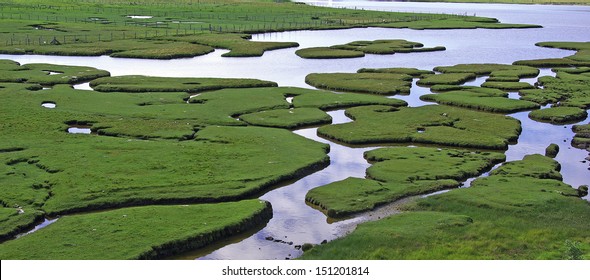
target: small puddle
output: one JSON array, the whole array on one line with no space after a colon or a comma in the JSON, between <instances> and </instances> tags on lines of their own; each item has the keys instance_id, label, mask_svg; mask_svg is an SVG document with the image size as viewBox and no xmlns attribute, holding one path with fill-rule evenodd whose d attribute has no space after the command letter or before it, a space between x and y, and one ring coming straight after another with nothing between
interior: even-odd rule
<instances>
[{"instance_id":1,"label":"small puddle","mask_svg":"<svg viewBox=\"0 0 590 280\"><path fill-rule=\"evenodd\" d=\"M154 17L152 16L148 16L134 15L130 15L128 16L127 17L127 18L136 19L150 19Z\"/></svg>"},{"instance_id":2,"label":"small puddle","mask_svg":"<svg viewBox=\"0 0 590 280\"><path fill-rule=\"evenodd\" d=\"M68 133L73 134L91 134L92 132L90 127L86 126L70 126L67 130Z\"/></svg>"},{"instance_id":3,"label":"small puddle","mask_svg":"<svg viewBox=\"0 0 590 280\"><path fill-rule=\"evenodd\" d=\"M201 95L201 93L197 93L199 94L194 94L189 96L187 100L186 98L186 103L189 104L190 104L190 100L193 98L197 97Z\"/></svg>"},{"instance_id":4,"label":"small puddle","mask_svg":"<svg viewBox=\"0 0 590 280\"><path fill-rule=\"evenodd\" d=\"M73 88L77 90L87 90L92 91L94 90L90 87L90 83L88 82L89 83L85 83L73 85Z\"/></svg>"},{"instance_id":5,"label":"small puddle","mask_svg":"<svg viewBox=\"0 0 590 280\"><path fill-rule=\"evenodd\" d=\"M45 72L49 74L47 75L56 75L63 74L63 72L46 71Z\"/></svg>"},{"instance_id":6,"label":"small puddle","mask_svg":"<svg viewBox=\"0 0 590 280\"><path fill-rule=\"evenodd\" d=\"M56 108L56 104L53 102L43 102L41 105L42 107L52 109Z\"/></svg>"}]
</instances>

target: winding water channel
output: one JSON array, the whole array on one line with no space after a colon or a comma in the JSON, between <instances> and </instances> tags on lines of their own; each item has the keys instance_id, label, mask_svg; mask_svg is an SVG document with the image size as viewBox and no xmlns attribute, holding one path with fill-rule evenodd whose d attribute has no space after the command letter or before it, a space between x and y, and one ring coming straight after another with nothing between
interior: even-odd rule
<instances>
[{"instance_id":1,"label":"winding water channel","mask_svg":"<svg viewBox=\"0 0 590 280\"><path fill-rule=\"evenodd\" d=\"M216 77L255 78L275 81L281 86L294 86L310 88L304 81L305 75L315 72L356 72L358 68L410 67L429 70L437 66L464 63L511 63L517 60L568 56L571 51L535 47L537 41L587 41L590 36L590 7L471 4L448 4L352 1L314 1L321 5L332 5L382 10L438 12L496 17L503 22L541 24L545 28L518 30L420 30L367 28L344 30L286 32L254 35L253 41L297 41L301 48L333 45L359 40L393 39L398 38L421 42L428 47L442 45L448 49L443 52L399 54L388 56L368 55L362 58L334 60L305 60L296 56L293 48L268 52L258 58L225 58L220 56L227 51L218 50L208 55L188 59L158 60L120 59L108 57L66 57L30 55L24 56L0 55L0 59L10 59L22 63L47 63L90 66L109 71L114 75L142 75L184 77ZM362 215L341 221L327 220L325 215L305 203L305 195L310 189L350 177L364 178L369 165L363 157L364 152L379 147L347 147L316 136L317 127L293 131L304 137L330 145L330 165L322 170L264 194L261 198L272 203L274 216L265 227L205 249L188 253L177 258L224 259L283 259L299 257L301 250L296 246L306 243L318 244L344 235L353 230L357 224L396 213L396 203ZM543 153L549 144L554 143L560 145L560 152L556 159L560 162L565 183L577 186L590 183L589 163L583 162L589 152L571 147L570 142L573 136L570 125L553 125L529 120L527 111L510 115L521 121L523 129L518 141L506 151L508 161L519 160L526 154ZM430 93L429 89L414 85L410 95L393 97L405 100L414 107L430 104L419 99L421 95ZM329 112L335 124L352 121L344 115L344 110ZM479 85L485 78L480 78L468 84ZM552 75L549 69L543 69L541 75ZM89 90L87 84L75 88ZM510 98L518 98L517 94L511 93ZM531 84L537 79L527 79ZM464 185L469 186L470 179Z\"/></svg>"}]
</instances>

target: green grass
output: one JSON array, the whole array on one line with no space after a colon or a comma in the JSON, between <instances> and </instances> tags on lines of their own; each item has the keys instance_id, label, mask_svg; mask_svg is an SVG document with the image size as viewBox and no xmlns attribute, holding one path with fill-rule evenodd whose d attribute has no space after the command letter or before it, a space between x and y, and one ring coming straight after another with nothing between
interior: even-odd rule
<instances>
[{"instance_id":1,"label":"green grass","mask_svg":"<svg viewBox=\"0 0 590 280\"><path fill-rule=\"evenodd\" d=\"M297 4L289 1L219 1L203 0L196 3L181 0L162 2L143 0L131 3L126 1L83 1L55 0L48 5L48 1L9 1L0 8L0 53L24 54L87 55L107 55L122 57L165 59L196 56L211 52L213 48L231 49L223 56L259 56L268 50L298 46L293 42L248 42L249 34L293 30L337 29L345 28L386 26L398 28L404 25L413 28L523 28L540 26L503 24L492 18L472 17L463 15L386 12L351 9L338 9ZM127 17L131 15L152 16L146 19Z\"/></svg>"},{"instance_id":2,"label":"green grass","mask_svg":"<svg viewBox=\"0 0 590 280\"><path fill-rule=\"evenodd\" d=\"M169 59L191 57L207 54L214 51L213 47L183 42L168 41L147 39L126 39L106 42L99 42L72 44L54 45L30 45L4 46L0 47L0 52L7 54L28 54L49 55L72 56L95 56L108 55L112 57L127 58L156 59Z\"/></svg>"},{"instance_id":3,"label":"green grass","mask_svg":"<svg viewBox=\"0 0 590 280\"><path fill-rule=\"evenodd\" d=\"M540 106L536 103L529 101L511 99L507 98L507 94L503 91L492 89L472 87L465 87L460 90L456 90L435 94L429 94L419 97L423 100L436 102L440 104L467 108L477 110L502 113L509 113L527 110L538 109Z\"/></svg>"},{"instance_id":4,"label":"green grass","mask_svg":"<svg viewBox=\"0 0 590 280\"><path fill-rule=\"evenodd\" d=\"M435 74L435 72L434 71L415 69L417 68L362 68L357 71L359 73L385 73L400 74L404 74L409 75L416 78L420 78L426 76L426 75Z\"/></svg>"},{"instance_id":5,"label":"green grass","mask_svg":"<svg viewBox=\"0 0 590 280\"><path fill-rule=\"evenodd\" d=\"M539 74L539 70L533 67L523 66L510 65L498 64L459 64L452 66L439 66L434 68L434 70L439 72L446 73L472 73L480 76L484 75L494 77L509 77L526 78L535 77Z\"/></svg>"},{"instance_id":6,"label":"green grass","mask_svg":"<svg viewBox=\"0 0 590 280\"><path fill-rule=\"evenodd\" d=\"M43 220L43 212L28 208L23 209L4 207L0 207L0 223L3 227L0 227L0 241L4 241L10 238L16 234L23 231L31 228L37 223Z\"/></svg>"},{"instance_id":7,"label":"green grass","mask_svg":"<svg viewBox=\"0 0 590 280\"><path fill-rule=\"evenodd\" d=\"M519 28L539 28L539 25L527 24L506 24L498 23L495 19L485 18L456 19L449 18L445 19L438 19L435 18L431 19L422 19L400 22L380 23L373 25L377 27L394 28L407 28L419 30L426 30L463 29L477 29L475 28L494 29Z\"/></svg>"},{"instance_id":8,"label":"green grass","mask_svg":"<svg viewBox=\"0 0 590 280\"><path fill-rule=\"evenodd\" d=\"M103 70L99 70L91 67L75 66L67 66L47 64L32 64L20 65L14 61L6 60L0 60L0 73L3 73L0 77L0 82L17 83L26 83L46 85L83 83L97 78L110 76L109 72Z\"/></svg>"},{"instance_id":9,"label":"green grass","mask_svg":"<svg viewBox=\"0 0 590 280\"><path fill-rule=\"evenodd\" d=\"M557 144L553 143L547 147L545 151L545 155L546 157L555 158L559 152L559 147Z\"/></svg>"},{"instance_id":10,"label":"green grass","mask_svg":"<svg viewBox=\"0 0 590 280\"><path fill-rule=\"evenodd\" d=\"M572 130L576 133L572 141L572 145L579 148L584 148L589 149L590 147L590 122L589 124L581 125L573 125Z\"/></svg>"},{"instance_id":11,"label":"green grass","mask_svg":"<svg viewBox=\"0 0 590 280\"><path fill-rule=\"evenodd\" d=\"M133 75L131 76L125 76L107 77L94 80L89 84L93 89L102 92L186 92L193 93L228 88L269 87L276 87L277 83L253 79L210 78L173 78L141 76Z\"/></svg>"},{"instance_id":12,"label":"green grass","mask_svg":"<svg viewBox=\"0 0 590 280\"><path fill-rule=\"evenodd\" d=\"M398 107L403 106L407 106L407 102L397 99L365 94L343 93L334 94L333 92L317 90L296 89L286 88L285 93L288 95L294 95L293 104L296 107L313 107L325 110L337 109L365 105L388 105Z\"/></svg>"},{"instance_id":13,"label":"green grass","mask_svg":"<svg viewBox=\"0 0 590 280\"><path fill-rule=\"evenodd\" d=\"M540 121L553 123L558 124L575 122L583 120L588 116L586 110L575 107L559 107L555 107L537 110L533 111L529 113L529 118Z\"/></svg>"},{"instance_id":14,"label":"green grass","mask_svg":"<svg viewBox=\"0 0 590 280\"><path fill-rule=\"evenodd\" d=\"M540 42L535 44L541 47L565 49L568 50L573 50L577 51L576 54L562 58L554 58L530 60L523 60L514 62L515 65L525 65L535 67L541 67L545 68L552 67L577 67L590 66L590 42Z\"/></svg>"},{"instance_id":15,"label":"green grass","mask_svg":"<svg viewBox=\"0 0 590 280\"><path fill-rule=\"evenodd\" d=\"M296 47L300 45L295 42L260 42L250 41L252 35L248 34L227 34L212 33L208 34L204 34L188 36L167 38L169 40L176 41L189 42L193 44L199 44L217 48L228 49L231 51L221 55L224 57L251 57L262 56L267 51L279 49Z\"/></svg>"},{"instance_id":16,"label":"green grass","mask_svg":"<svg viewBox=\"0 0 590 280\"><path fill-rule=\"evenodd\" d=\"M411 85L412 77L404 74L380 73L313 73L307 75L305 79L306 83L320 89L326 89L336 91L367 93L382 95L409 94Z\"/></svg>"},{"instance_id":17,"label":"green grass","mask_svg":"<svg viewBox=\"0 0 590 280\"><path fill-rule=\"evenodd\" d=\"M330 116L322 110L314 108L298 108L296 109L280 109L240 115L240 119L247 123L252 125L272 127L291 129L308 126L324 124L328 124L333 120Z\"/></svg>"},{"instance_id":18,"label":"green grass","mask_svg":"<svg viewBox=\"0 0 590 280\"><path fill-rule=\"evenodd\" d=\"M98 260L107 259L148 259L161 258L204 246L247 229L265 224L273 214L269 203L257 200L243 200L245 201L217 204L137 207L62 217L57 221L42 230L17 239L0 244L0 259L50 259L54 260L65 259L73 260L82 259Z\"/></svg>"},{"instance_id":19,"label":"green grass","mask_svg":"<svg viewBox=\"0 0 590 280\"><path fill-rule=\"evenodd\" d=\"M424 86L430 86L439 84L448 85L459 85L476 78L476 75L472 73L447 73L445 74L440 74L427 76L417 81L417 85Z\"/></svg>"},{"instance_id":20,"label":"green grass","mask_svg":"<svg viewBox=\"0 0 590 280\"><path fill-rule=\"evenodd\" d=\"M482 173L496 164L505 160L505 155L498 153L484 153L450 149L444 149L417 147L415 148L398 147L394 148L383 148L364 153L367 160L374 164L366 170L368 179L350 178L313 189L306 194L306 201L319 206L329 217L336 218L346 216L353 213L371 210L380 205L406 197L459 186L459 182Z\"/></svg>"},{"instance_id":21,"label":"green grass","mask_svg":"<svg viewBox=\"0 0 590 280\"><path fill-rule=\"evenodd\" d=\"M339 49L328 47L315 47L313 48L307 48L298 50L294 53L300 57L310 59L326 59L347 58L353 58L364 57L365 53L361 51L351 50Z\"/></svg>"},{"instance_id":22,"label":"green grass","mask_svg":"<svg viewBox=\"0 0 590 280\"><path fill-rule=\"evenodd\" d=\"M423 48L423 44L399 39L394 40L357 41L341 45L336 45L329 47L325 47L301 49L295 52L297 55L303 58L325 59L330 58L346 58L361 57L365 54L378 54L382 55L387 54L417 52L441 51L446 49L440 46L431 48Z\"/></svg>"},{"instance_id":23,"label":"green grass","mask_svg":"<svg viewBox=\"0 0 590 280\"><path fill-rule=\"evenodd\" d=\"M187 104L184 100L189 94L182 92L144 92L138 93L82 91L73 89L68 85L56 85L52 89L32 91L28 89L32 84L1 83L0 95L4 101L0 105L1 128L0 143L0 175L1 200L6 207L21 207L55 214L136 205L184 202L200 202L234 200L258 193L287 179L299 177L326 164L326 146L306 139L285 130L254 127L244 127L245 123L235 120L231 115L249 113L278 108L290 108L284 97L290 93L313 94L313 90L290 88L277 88L227 89L203 93L193 98L196 103ZM66 133L66 128L75 124L89 125L98 135L73 135ZM316 106L338 106L341 99L324 96L332 93L322 92L317 95L325 97ZM58 105L54 110L39 106L48 100ZM363 96L347 98L349 105L363 101ZM402 102L379 99L386 104ZM367 102L380 102L373 95ZM150 84L143 84L150 90ZM178 86L171 82L168 86Z\"/></svg>"},{"instance_id":24,"label":"green grass","mask_svg":"<svg viewBox=\"0 0 590 280\"><path fill-rule=\"evenodd\" d=\"M553 69L557 72L556 77L545 76L539 78L537 82L543 89L523 90L520 91L521 99L528 100L542 104L546 104L550 103L555 104L559 103L560 106L568 106L581 108L583 109L590 108L590 69L587 67L581 67L577 68L563 68Z\"/></svg>"},{"instance_id":25,"label":"green grass","mask_svg":"<svg viewBox=\"0 0 590 280\"><path fill-rule=\"evenodd\" d=\"M532 89L536 88L532 85L528 83L524 82L502 82L490 81L486 81L480 86L483 87L492 88L504 90L509 91L515 91L528 89Z\"/></svg>"},{"instance_id":26,"label":"green grass","mask_svg":"<svg viewBox=\"0 0 590 280\"><path fill-rule=\"evenodd\" d=\"M411 205L406 206L406 213L389 217L381 220L360 225L352 234L304 252L303 259L504 259L568 259L565 244L566 240L580 241L583 258L590 258L590 224L586 218L590 213L590 206L587 201L577 198L576 190L558 180L552 179L557 172L558 164L550 159L537 155L527 157L508 168L501 167L490 176L475 180L470 188L460 189L422 199Z\"/></svg>"},{"instance_id":27,"label":"green grass","mask_svg":"<svg viewBox=\"0 0 590 280\"><path fill-rule=\"evenodd\" d=\"M512 118L494 114L473 111L446 106L436 105L430 105L421 107L396 109L384 106L370 106L353 108L346 111L347 115L356 121L349 123L325 126L318 129L318 135L338 141L351 144L390 143L410 143L433 144L449 146L491 149L505 149L510 141L516 140L521 130L519 122Z\"/></svg>"}]
</instances>

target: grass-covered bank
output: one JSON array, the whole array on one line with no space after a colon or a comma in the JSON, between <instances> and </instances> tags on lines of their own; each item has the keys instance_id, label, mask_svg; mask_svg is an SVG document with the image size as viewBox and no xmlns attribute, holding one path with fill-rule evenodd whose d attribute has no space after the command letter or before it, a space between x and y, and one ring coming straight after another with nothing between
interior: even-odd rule
<instances>
[{"instance_id":1,"label":"grass-covered bank","mask_svg":"<svg viewBox=\"0 0 590 280\"><path fill-rule=\"evenodd\" d=\"M523 65L535 67L579 67L590 66L590 42L540 42L535 44L540 47L564 49L567 50L574 50L577 52L573 55L562 58L554 58L530 60L523 60L514 62L515 65Z\"/></svg>"},{"instance_id":2,"label":"grass-covered bank","mask_svg":"<svg viewBox=\"0 0 590 280\"><path fill-rule=\"evenodd\" d=\"M225 56L259 56L268 50L298 46L296 42L248 42L249 34L293 30L335 29L362 27L378 27L428 29L451 28L530 28L541 27L536 25L499 23L496 19L461 15L387 12L332 8L311 6L289 1L268 1L264 0L244 1L227 0L223 1L204 0L200 1L136 1L132 3L125 1L70 1L66 0L44 1L15 1L4 2L0 9L0 53L10 54L83 55L89 56L106 55L118 57L164 59L198 56L211 52L215 48L231 49Z\"/></svg>"},{"instance_id":3,"label":"grass-covered bank","mask_svg":"<svg viewBox=\"0 0 590 280\"><path fill-rule=\"evenodd\" d=\"M519 161L505 164L486 177L475 180L469 188L459 189L422 199L406 207L405 213L361 225L349 236L316 247L304 253L302 259L570 259L574 257L590 258L590 223L587 218L590 213L590 203L577 197L578 191L560 181L559 164L551 159L540 155L530 155ZM582 255L571 255L571 243Z\"/></svg>"},{"instance_id":4,"label":"grass-covered bank","mask_svg":"<svg viewBox=\"0 0 590 280\"><path fill-rule=\"evenodd\" d=\"M57 221L40 231L0 244L0 258L4 260L9 259L74 259L159 259L202 247L227 237L264 224L272 217L272 208L268 202L256 200L244 200L239 202L197 205L150 206L128 208L87 214L62 217Z\"/></svg>"},{"instance_id":5,"label":"grass-covered bank","mask_svg":"<svg viewBox=\"0 0 590 280\"><path fill-rule=\"evenodd\" d=\"M509 142L517 139L521 129L519 121L510 117L494 114L474 111L439 105L425 106L399 109L383 106L369 106L347 109L345 113L355 121L349 123L325 126L318 129L318 135L341 142L352 144L390 143L410 143L433 144L446 146L476 148L501 150L507 148ZM387 122L387 126L382 125Z\"/></svg>"},{"instance_id":6,"label":"grass-covered bank","mask_svg":"<svg viewBox=\"0 0 590 280\"><path fill-rule=\"evenodd\" d=\"M306 76L305 81L308 84L318 88L336 91L367 93L382 95L409 94L412 82L412 76L404 74L390 73L311 73Z\"/></svg>"},{"instance_id":7,"label":"grass-covered bank","mask_svg":"<svg viewBox=\"0 0 590 280\"><path fill-rule=\"evenodd\" d=\"M350 178L313 189L307 193L306 200L311 203L320 207L326 215L332 218L340 218L358 212L371 210L378 206L406 197L451 188L458 187L461 181L479 174L505 160L505 156L500 153L488 152L476 152L461 150L418 147L413 148L405 147L396 147L394 148L382 148L365 153L365 158L373 164L367 171L367 179Z\"/></svg>"},{"instance_id":8,"label":"grass-covered bank","mask_svg":"<svg viewBox=\"0 0 590 280\"><path fill-rule=\"evenodd\" d=\"M180 204L239 200L258 195L285 181L302 177L326 166L329 162L327 155L328 146L309 140L283 129L256 127L261 126L296 128L312 124L329 122L330 118L323 110L343 108L365 105L406 106L404 101L371 95L343 94L300 88L278 87L272 82L247 79L168 78L133 76L100 78L91 82L97 91L75 90L69 84L80 81L70 77L96 73L107 76L108 72L92 68L51 65L21 65L7 60L1 61L0 76L13 78L0 84L0 116L3 120L0 126L0 196L4 213L0 220L3 240L25 231L45 215L76 213L141 205L164 204ZM93 131L91 135L68 134L67 130L73 126L84 126ZM54 86L43 89L40 82ZM42 107L49 102L53 107Z\"/></svg>"},{"instance_id":9,"label":"grass-covered bank","mask_svg":"<svg viewBox=\"0 0 590 280\"><path fill-rule=\"evenodd\" d=\"M366 54L378 54L382 55L400 53L421 52L442 51L447 48L440 46L425 49L423 44L416 42L412 42L405 40L398 39L396 40L386 40L364 41L356 41L341 45L336 45L328 47L321 47L300 49L296 51L297 55L303 58L314 59L345 58L363 57Z\"/></svg>"},{"instance_id":10,"label":"grass-covered bank","mask_svg":"<svg viewBox=\"0 0 590 280\"><path fill-rule=\"evenodd\" d=\"M502 113L509 113L528 110L537 109L540 107L537 103L529 101L512 99L508 98L508 94L500 90L476 87L458 87L453 90L435 94L427 94L420 97L420 99L427 101L432 101L445 105L461 107L477 110Z\"/></svg>"}]
</instances>

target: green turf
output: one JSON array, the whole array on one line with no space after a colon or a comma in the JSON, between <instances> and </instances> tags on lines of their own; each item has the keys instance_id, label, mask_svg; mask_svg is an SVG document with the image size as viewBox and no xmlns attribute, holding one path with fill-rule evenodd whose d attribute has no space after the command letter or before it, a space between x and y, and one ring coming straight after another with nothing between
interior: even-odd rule
<instances>
[{"instance_id":1,"label":"green turf","mask_svg":"<svg viewBox=\"0 0 590 280\"><path fill-rule=\"evenodd\" d=\"M536 103L529 101L511 99L507 98L507 94L503 91L492 89L472 87L465 87L460 90L456 90L435 94L428 94L420 97L422 100L435 102L446 105L461 107L490 112L509 113L534 109L538 109L540 106Z\"/></svg>"},{"instance_id":2,"label":"green turf","mask_svg":"<svg viewBox=\"0 0 590 280\"><path fill-rule=\"evenodd\" d=\"M590 42L540 42L535 45L542 47L564 49L569 50L573 50L577 51L576 54L562 58L554 58L530 60L521 60L513 63L517 65L524 65L536 67L542 67L546 68L551 67L575 67L590 66Z\"/></svg>"},{"instance_id":3,"label":"green turf","mask_svg":"<svg viewBox=\"0 0 590 280\"><path fill-rule=\"evenodd\" d=\"M459 85L476 78L476 75L472 73L444 73L442 74L432 75L424 77L417 81L417 85L424 86L430 86L439 84L448 85Z\"/></svg>"},{"instance_id":4,"label":"green turf","mask_svg":"<svg viewBox=\"0 0 590 280\"><path fill-rule=\"evenodd\" d=\"M515 91L527 89L533 89L536 88L532 85L528 83L524 82L505 82L489 81L485 81L481 86L483 87L499 89L509 91Z\"/></svg>"},{"instance_id":5,"label":"green turf","mask_svg":"<svg viewBox=\"0 0 590 280\"><path fill-rule=\"evenodd\" d=\"M91 81L90 86L94 89L103 92L113 92L117 91L124 92L185 92L194 93L219 89L228 88L268 87L275 87L278 85L273 82L254 79L209 78L177 78L157 77L130 75L132 76L121 76L101 78Z\"/></svg>"},{"instance_id":6,"label":"green turf","mask_svg":"<svg viewBox=\"0 0 590 280\"><path fill-rule=\"evenodd\" d=\"M505 149L510 141L516 140L521 130L519 122L512 118L494 114L473 111L446 106L433 105L418 107L396 109L384 106L370 106L353 108L346 111L347 115L356 121L349 123L325 126L318 129L318 135L342 142L352 144L387 143L411 143L434 144L449 146L494 149Z\"/></svg>"},{"instance_id":7,"label":"green turf","mask_svg":"<svg viewBox=\"0 0 590 280\"><path fill-rule=\"evenodd\" d=\"M577 68L565 68L553 69L557 72L556 77L545 76L539 78L537 83L542 87L541 89L525 90L520 90L521 99L536 102L542 104L555 104L559 103L560 106L565 106L578 107L583 109L590 108L590 68L586 67L581 67Z\"/></svg>"},{"instance_id":8,"label":"green turf","mask_svg":"<svg viewBox=\"0 0 590 280\"><path fill-rule=\"evenodd\" d=\"M360 225L352 234L324 245L316 246L303 254L303 259L505 259L567 259L571 257L567 250L566 241L577 241L584 258L590 257L590 224L586 218L590 213L590 206L587 201L577 198L576 190L554 178L559 164L550 159L537 155L526 157L521 161L500 168L490 176L475 180L470 188L460 189L422 199L411 205L406 206L406 213L389 217L381 220Z\"/></svg>"},{"instance_id":9,"label":"green turf","mask_svg":"<svg viewBox=\"0 0 590 280\"><path fill-rule=\"evenodd\" d=\"M479 174L505 159L505 155L498 153L483 153L460 150L416 147L417 148L398 147L394 148L383 148L364 153L367 160L374 164L366 170L368 179L350 178L313 189L307 193L306 200L311 203L317 205L330 217L336 218L346 216L358 212L370 210L380 205L406 197L459 186L459 182Z\"/></svg>"},{"instance_id":10,"label":"green turf","mask_svg":"<svg viewBox=\"0 0 590 280\"><path fill-rule=\"evenodd\" d=\"M367 93L382 95L409 94L411 85L412 77L405 74L381 73L313 73L307 75L305 79L306 83L320 89L326 89L336 91Z\"/></svg>"},{"instance_id":11,"label":"green turf","mask_svg":"<svg viewBox=\"0 0 590 280\"><path fill-rule=\"evenodd\" d=\"M341 45L336 45L329 47L321 47L301 49L295 52L297 55L304 58L324 59L331 58L346 58L361 57L365 54L392 54L399 53L420 52L441 51L446 49L441 46L430 48L423 48L423 44L399 39L395 39L393 40L358 41L356 41Z\"/></svg>"},{"instance_id":12,"label":"green turf","mask_svg":"<svg viewBox=\"0 0 590 280\"><path fill-rule=\"evenodd\" d=\"M553 107L544 109L536 110L529 113L529 117L535 120L553 123L558 124L575 122L583 120L588 116L586 110L575 107Z\"/></svg>"},{"instance_id":13,"label":"green turf","mask_svg":"<svg viewBox=\"0 0 590 280\"><path fill-rule=\"evenodd\" d=\"M21 209L23 208L18 208L4 207L4 206L0 208L0 225L2 225L0 228L0 241L4 241L12 237L16 234L28 229L32 227L37 223L43 220L43 212L29 208Z\"/></svg>"},{"instance_id":14,"label":"green turf","mask_svg":"<svg viewBox=\"0 0 590 280\"><path fill-rule=\"evenodd\" d=\"M559 152L559 147L557 144L553 143L547 147L545 151L545 155L546 157L555 158Z\"/></svg>"},{"instance_id":15,"label":"green turf","mask_svg":"<svg viewBox=\"0 0 590 280\"><path fill-rule=\"evenodd\" d=\"M353 58L364 57L365 53L361 51L353 50L340 49L328 47L315 47L313 48L307 48L298 50L295 52L299 57L311 59L325 59L346 58Z\"/></svg>"},{"instance_id":16,"label":"green turf","mask_svg":"<svg viewBox=\"0 0 590 280\"><path fill-rule=\"evenodd\" d=\"M322 110L314 108L299 108L295 109L282 109L272 110L240 115L240 119L249 124L254 125L272 127L291 129L308 126L324 124L328 124L333 120L330 116Z\"/></svg>"},{"instance_id":17,"label":"green turf","mask_svg":"<svg viewBox=\"0 0 590 280\"><path fill-rule=\"evenodd\" d=\"M434 70L439 72L446 73L473 73L479 76L484 75L494 77L513 77L524 78L535 77L539 74L539 70L533 67L523 66L510 65L498 64L493 64L460 64L452 66L443 66L435 67Z\"/></svg>"},{"instance_id":18,"label":"green turf","mask_svg":"<svg viewBox=\"0 0 590 280\"><path fill-rule=\"evenodd\" d=\"M289 1L271 1L263 0L245 1L227 0L222 2L210 0L192 1L177 0L173 1L142 0L132 2L107 0L99 2L91 0L78 1L58 0L49 2L45 0L33 1L14 0L4 3L0 8L0 53L21 54L88 55L108 55L119 57L165 59L196 56L211 52L215 48L222 48L231 50L223 56L259 56L268 50L298 46L293 42L252 42L248 40L249 34L295 30L335 29L362 27L391 27L398 28L402 25L413 28L523 28L540 26L498 23L496 19L461 15L369 11L354 9L338 9L299 4ZM147 16L151 18L130 18L134 15Z\"/></svg>"},{"instance_id":19,"label":"green turf","mask_svg":"<svg viewBox=\"0 0 590 280\"><path fill-rule=\"evenodd\" d=\"M434 71L415 69L417 68L362 68L357 71L359 73L383 73L404 74L409 75L413 77L418 78L431 74L435 74L435 72Z\"/></svg>"},{"instance_id":20,"label":"green turf","mask_svg":"<svg viewBox=\"0 0 590 280\"><path fill-rule=\"evenodd\" d=\"M589 124L581 125L574 125L572 128L573 132L574 130L575 135L572 141L572 145L579 148L583 148L590 149L590 122Z\"/></svg>"},{"instance_id":21,"label":"green turf","mask_svg":"<svg viewBox=\"0 0 590 280\"><path fill-rule=\"evenodd\" d=\"M69 260L88 259L92 260L115 259L148 259L161 258L204 246L247 229L265 224L272 217L272 211L269 203L257 200L246 200L238 202L196 205L154 206L137 207L62 217L42 230L17 239L0 244L0 259L47 259L56 260L65 259Z\"/></svg>"},{"instance_id":22,"label":"green turf","mask_svg":"<svg viewBox=\"0 0 590 280\"><path fill-rule=\"evenodd\" d=\"M109 72L89 67L77 66L69 66L46 64L32 64L20 65L14 61L6 60L0 60L0 82L17 83L27 83L47 85L80 83L92 80L97 78L110 76Z\"/></svg>"}]
</instances>

